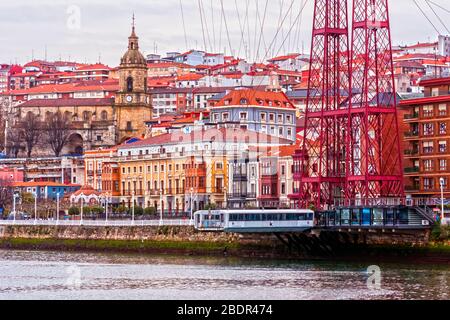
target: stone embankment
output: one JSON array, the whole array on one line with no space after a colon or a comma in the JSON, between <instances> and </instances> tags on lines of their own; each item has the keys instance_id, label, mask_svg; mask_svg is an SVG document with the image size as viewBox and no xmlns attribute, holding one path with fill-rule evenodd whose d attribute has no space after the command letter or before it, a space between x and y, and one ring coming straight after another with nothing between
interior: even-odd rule
<instances>
[{"instance_id":1,"label":"stone embankment","mask_svg":"<svg viewBox=\"0 0 450 320\"><path fill-rule=\"evenodd\" d=\"M450 261L450 248L448 243L441 242L437 243L429 242L429 231L412 233L355 233L323 231L319 233L313 232L309 234L293 234L281 236L254 234L242 235L217 232L198 232L193 227L183 226L140 226L118 227L58 226L0 226L0 248L7 249L114 252L125 252L188 255L221 255L246 257L295 258L320 258L347 257L351 259L379 256L389 256L402 258L413 257L421 261L423 257L430 257L434 259Z\"/></svg>"}]
</instances>

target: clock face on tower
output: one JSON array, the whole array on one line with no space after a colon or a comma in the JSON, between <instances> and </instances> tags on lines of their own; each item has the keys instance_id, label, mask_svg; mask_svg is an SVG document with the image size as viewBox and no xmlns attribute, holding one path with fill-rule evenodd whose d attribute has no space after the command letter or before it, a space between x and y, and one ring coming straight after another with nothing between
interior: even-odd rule
<instances>
[{"instance_id":1,"label":"clock face on tower","mask_svg":"<svg viewBox=\"0 0 450 320\"><path fill-rule=\"evenodd\" d=\"M133 101L133 97L131 95L127 95L126 97L126 101L129 103L131 103Z\"/></svg>"}]
</instances>

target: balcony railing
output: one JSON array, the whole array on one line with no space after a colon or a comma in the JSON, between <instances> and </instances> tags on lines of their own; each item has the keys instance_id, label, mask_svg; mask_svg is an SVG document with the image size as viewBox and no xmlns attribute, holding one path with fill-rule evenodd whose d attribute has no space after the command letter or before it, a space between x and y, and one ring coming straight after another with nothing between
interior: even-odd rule
<instances>
[{"instance_id":1,"label":"balcony railing","mask_svg":"<svg viewBox=\"0 0 450 320\"><path fill-rule=\"evenodd\" d=\"M419 132L417 131L408 131L410 132L405 132L405 137L409 138L412 137L417 137L419 136Z\"/></svg>"},{"instance_id":2,"label":"balcony railing","mask_svg":"<svg viewBox=\"0 0 450 320\"><path fill-rule=\"evenodd\" d=\"M416 149L412 149L414 150L404 150L404 155L409 156L415 156L419 154L419 151Z\"/></svg>"},{"instance_id":3,"label":"balcony railing","mask_svg":"<svg viewBox=\"0 0 450 320\"><path fill-rule=\"evenodd\" d=\"M419 167L408 167L404 169L404 172L407 173L417 173L421 170L420 169Z\"/></svg>"},{"instance_id":4,"label":"balcony railing","mask_svg":"<svg viewBox=\"0 0 450 320\"><path fill-rule=\"evenodd\" d=\"M248 192L233 192L228 194L228 198L241 199L245 199L249 198L252 199L256 198L256 193Z\"/></svg>"},{"instance_id":5,"label":"balcony railing","mask_svg":"<svg viewBox=\"0 0 450 320\"><path fill-rule=\"evenodd\" d=\"M405 120L417 119L419 117L419 113L414 113L412 114L405 114L404 117Z\"/></svg>"}]
</instances>

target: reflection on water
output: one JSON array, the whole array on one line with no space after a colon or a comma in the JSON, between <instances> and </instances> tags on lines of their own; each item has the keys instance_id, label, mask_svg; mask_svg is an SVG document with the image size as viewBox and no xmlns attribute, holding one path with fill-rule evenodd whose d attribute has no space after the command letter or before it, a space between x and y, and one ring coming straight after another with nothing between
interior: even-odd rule
<instances>
[{"instance_id":1,"label":"reflection on water","mask_svg":"<svg viewBox=\"0 0 450 320\"><path fill-rule=\"evenodd\" d=\"M368 276L367 268L370 264L339 262L307 261L245 260L229 258L177 257L139 255L21 251L0 251L0 299L198 299L374 299L450 299L450 265L389 264L372 262L381 267L381 290L369 290L367 284Z\"/></svg>"}]
</instances>

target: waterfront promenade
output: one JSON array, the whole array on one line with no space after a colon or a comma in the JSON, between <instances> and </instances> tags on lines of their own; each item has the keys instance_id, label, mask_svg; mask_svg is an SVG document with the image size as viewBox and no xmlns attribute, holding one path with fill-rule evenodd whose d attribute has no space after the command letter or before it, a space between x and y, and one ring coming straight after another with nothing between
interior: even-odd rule
<instances>
[{"instance_id":1,"label":"waterfront promenade","mask_svg":"<svg viewBox=\"0 0 450 320\"><path fill-rule=\"evenodd\" d=\"M83 226L102 227L100 226L109 227L118 227L122 226L126 227L133 226L194 226L193 220L185 219L175 219L173 220L0 220L0 226L15 226L13 225L22 226Z\"/></svg>"}]
</instances>

